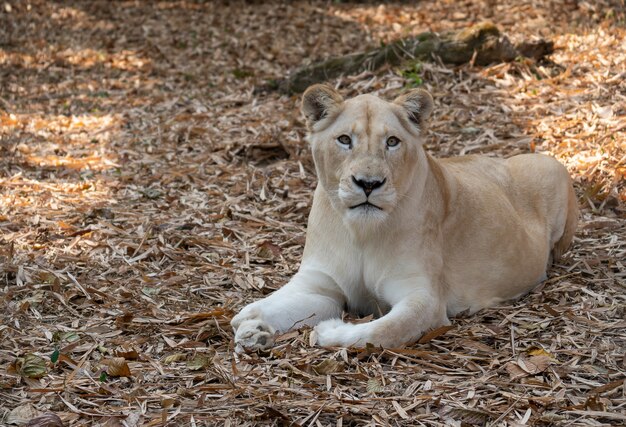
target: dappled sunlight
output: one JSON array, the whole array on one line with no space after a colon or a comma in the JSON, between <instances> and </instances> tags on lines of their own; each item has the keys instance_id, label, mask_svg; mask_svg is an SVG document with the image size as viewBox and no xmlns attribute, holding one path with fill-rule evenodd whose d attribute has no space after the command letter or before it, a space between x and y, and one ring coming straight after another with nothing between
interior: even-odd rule
<instances>
[{"instance_id":1,"label":"dappled sunlight","mask_svg":"<svg viewBox=\"0 0 626 427\"><path fill-rule=\"evenodd\" d=\"M61 166L66 168L80 170L84 169L95 170L104 170L116 167L119 167L119 165L107 158L101 156L93 155L81 158L75 158L67 156L62 157L53 155L41 156L29 156L25 156L26 162L33 166L48 167L57 167Z\"/></svg>"},{"instance_id":2,"label":"dappled sunlight","mask_svg":"<svg viewBox=\"0 0 626 427\"><path fill-rule=\"evenodd\" d=\"M14 129L18 129L45 136L61 132L73 134L78 133L92 133L100 135L104 138L108 139L110 131L120 125L120 117L112 114L92 115L87 114L66 116L62 115L20 114L9 114L0 112L0 123L3 127L1 131L6 132Z\"/></svg>"},{"instance_id":3,"label":"dappled sunlight","mask_svg":"<svg viewBox=\"0 0 626 427\"><path fill-rule=\"evenodd\" d=\"M67 225L80 220L97 206L114 206L117 202L114 197L115 179L110 175L119 168L117 156L110 148L111 139L118 134L122 121L119 115L107 114L56 115L11 113L0 115L0 136L3 142L2 148L12 153L2 161L3 170L12 171L10 175L0 176L0 213L6 221L0 229L0 240L14 244L16 248L28 250L33 229L66 236L71 234L78 225ZM68 226L59 226L59 222Z\"/></svg>"},{"instance_id":4,"label":"dappled sunlight","mask_svg":"<svg viewBox=\"0 0 626 427\"><path fill-rule=\"evenodd\" d=\"M93 230L87 225L103 211L107 212L118 203L113 195L110 183L101 179L90 179L77 182L58 180L37 180L26 177L21 174L4 179L0 178L0 241L5 247L10 243L11 250L15 252L15 256L21 257L20 253L39 253L40 260L56 258L69 248L90 242L86 240L93 234ZM36 278L24 278L25 282L31 282ZM4 251L0 251L0 257Z\"/></svg>"},{"instance_id":5,"label":"dappled sunlight","mask_svg":"<svg viewBox=\"0 0 626 427\"><path fill-rule=\"evenodd\" d=\"M64 60L73 65L82 68L90 68L98 64L103 64L104 66L127 71L147 71L151 62L149 59L138 56L137 52L126 50L111 53L90 49L67 49L57 53L57 57Z\"/></svg>"},{"instance_id":6,"label":"dappled sunlight","mask_svg":"<svg viewBox=\"0 0 626 427\"><path fill-rule=\"evenodd\" d=\"M32 180L21 175L17 175L12 177L0 180L0 187L4 187L4 192L0 194L0 211L5 215L14 208L19 208L23 207L32 208L50 209L60 214L64 213L63 209L73 205L105 201L109 203L117 203L112 199L109 185L101 180L87 180L79 182L55 182Z\"/></svg>"},{"instance_id":7,"label":"dappled sunlight","mask_svg":"<svg viewBox=\"0 0 626 427\"><path fill-rule=\"evenodd\" d=\"M1 114L0 119L1 129L0 134L16 142L14 152L22 155L24 161L32 167L61 167L79 170L108 170L119 166L116 162L116 155L108 151L106 144L110 142L111 136L119 128L121 121L119 116L111 115L90 115L52 116L24 114ZM26 140L25 135L30 138L38 137L31 141ZM20 160L19 156L14 160Z\"/></svg>"},{"instance_id":8,"label":"dappled sunlight","mask_svg":"<svg viewBox=\"0 0 626 427\"><path fill-rule=\"evenodd\" d=\"M94 24L91 19L90 15L84 11L74 7L66 6L58 6L50 15L50 19L56 23L65 26L72 21L81 22L85 23L86 25L90 25Z\"/></svg>"},{"instance_id":9,"label":"dappled sunlight","mask_svg":"<svg viewBox=\"0 0 626 427\"><path fill-rule=\"evenodd\" d=\"M565 7L559 1L542 0L537 2L504 3L496 5L486 2L459 3L447 1L416 5L388 4L336 4L329 8L328 14L346 21L358 23L376 42L388 42L429 30L443 31L465 26L468 19L484 20L494 16L501 16L496 23L512 40L519 40L519 31L537 30L531 37L547 37L554 41L556 50L549 60L539 64L525 60L472 70L454 85L443 87L436 80L440 70L434 70L432 65L422 65L423 83L450 112L436 111L432 125L437 146L445 153L486 153L498 149L507 155L533 150L553 155L566 165L587 197L601 201L611 197L626 201L626 186L623 181L626 146L626 100L623 96L626 78L626 29L602 20L616 13L599 5L587 3L566 7L570 15L555 12ZM582 30L571 31L573 20L584 20L597 23ZM473 104L480 107L472 113L456 112L456 108ZM448 117L464 117L466 124L446 121ZM387 90L369 83L380 93ZM477 76L485 83L475 85ZM453 129L461 126L462 136ZM501 10L506 10L506 18L502 19ZM489 119L481 122L481 116Z\"/></svg>"},{"instance_id":10,"label":"dappled sunlight","mask_svg":"<svg viewBox=\"0 0 626 427\"><path fill-rule=\"evenodd\" d=\"M0 49L0 65L7 66L18 66L22 68L37 68L51 63L58 67L64 62L71 65L76 68L84 70L98 66L134 72L144 72L149 71L151 64L151 60L138 54L137 52L130 50L121 50L114 52L110 52L88 48L60 48L60 46L54 46L50 45L35 53L29 53L10 51L4 49Z\"/></svg>"},{"instance_id":11,"label":"dappled sunlight","mask_svg":"<svg viewBox=\"0 0 626 427\"><path fill-rule=\"evenodd\" d=\"M557 27L572 21L572 15L581 20L588 17L600 19L611 11L602 10L602 5L585 2L564 5L562 1L554 0L530 0L514 2L494 2L488 1L470 2L460 2L452 0L421 2L415 5L398 2L365 4L341 3L331 5L328 9L328 14L343 20L357 23L377 41L389 42L401 37L411 36L426 31L443 31L465 27L468 22L476 23L497 18L496 24L514 39L521 32L535 31L535 35L544 37L554 34ZM569 14L563 14L565 9Z\"/></svg>"},{"instance_id":12,"label":"dappled sunlight","mask_svg":"<svg viewBox=\"0 0 626 427\"><path fill-rule=\"evenodd\" d=\"M578 33L568 33L552 36L557 49L548 62L538 63L526 60L494 65L480 69L465 82L459 82L469 94L458 94L466 105L476 104L477 111L487 110L488 121L465 123L465 129L478 133L490 129L496 134L488 147L498 148L502 156L531 151L541 152L554 156L567 166L581 191L580 203L595 210L597 206L615 205L626 201L626 184L624 180L624 163L626 159L626 99L622 94L625 88L626 64L626 29L612 27L609 31L603 24ZM522 146L516 146L502 129L511 125L517 128L516 133L526 135ZM489 149L475 137L466 138L461 153L476 149L475 143L481 153ZM468 116L473 119L483 114L475 112ZM482 80L477 85L476 76Z\"/></svg>"},{"instance_id":13,"label":"dappled sunlight","mask_svg":"<svg viewBox=\"0 0 626 427\"><path fill-rule=\"evenodd\" d=\"M94 30L99 31L112 31L116 29L115 25L111 20L98 18L92 14L78 7L64 6L57 4L52 7L54 8L49 18L52 24L60 26L68 31L74 32L78 35L86 31L93 32ZM118 2L115 6L111 5L111 7L124 7L123 2Z\"/></svg>"},{"instance_id":14,"label":"dappled sunlight","mask_svg":"<svg viewBox=\"0 0 626 427\"><path fill-rule=\"evenodd\" d=\"M531 110L538 115L530 114L527 128L537 142L537 148L551 153L567 165L583 188L586 197L603 201L609 197L616 197L626 202L626 187L624 183L624 162L626 154L626 99L621 94L625 88L626 64L626 29L613 28L609 31L601 26L582 34L565 34L555 38L557 50L552 59L564 68L564 72L553 79L530 78L515 90L528 107L531 102L540 102L540 108Z\"/></svg>"},{"instance_id":15,"label":"dappled sunlight","mask_svg":"<svg viewBox=\"0 0 626 427\"><path fill-rule=\"evenodd\" d=\"M425 19L425 12L420 5L366 4L367 5L353 4L335 4L329 8L327 13L331 16L347 21L358 23L362 28L376 39L381 41L388 42L398 38L410 36L420 32L429 30L433 23Z\"/></svg>"}]
</instances>

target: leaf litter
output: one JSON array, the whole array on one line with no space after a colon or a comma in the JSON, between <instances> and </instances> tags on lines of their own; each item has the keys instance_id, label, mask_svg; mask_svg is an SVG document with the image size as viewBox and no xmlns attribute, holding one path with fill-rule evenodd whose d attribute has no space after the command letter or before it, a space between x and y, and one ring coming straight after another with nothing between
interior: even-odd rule
<instances>
[{"instance_id":1,"label":"leaf litter","mask_svg":"<svg viewBox=\"0 0 626 427\"><path fill-rule=\"evenodd\" d=\"M626 422L626 291L626 97L625 7L621 1L565 2L542 0L515 2L453 1L391 2L115 2L7 1L0 12L0 297L0 424L133 426L146 425L616 425ZM488 18L510 37L525 41L537 35L555 41L556 52L545 62L523 60L484 67L449 67L433 62L331 80L347 97L368 91L392 99L406 87L421 85L434 94L436 108L428 134L428 149L438 157L473 154L505 157L533 151L552 154L569 167L583 213L573 249L549 272L549 280L524 298L453 320L454 328L435 330L417 344L401 349L322 349L310 346L311 330L304 328L276 338L277 347L264 354L235 354L229 320L242 306L279 288L298 269L315 178L297 98L255 90L309 62L366 49L427 30L459 29Z\"/></svg>"}]
</instances>

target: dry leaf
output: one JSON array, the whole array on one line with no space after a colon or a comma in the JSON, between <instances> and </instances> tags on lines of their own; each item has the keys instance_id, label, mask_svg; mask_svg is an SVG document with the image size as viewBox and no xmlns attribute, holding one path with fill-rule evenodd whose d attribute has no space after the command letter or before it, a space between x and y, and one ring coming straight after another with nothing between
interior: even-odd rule
<instances>
[{"instance_id":1,"label":"dry leaf","mask_svg":"<svg viewBox=\"0 0 626 427\"><path fill-rule=\"evenodd\" d=\"M195 391L192 389L188 389L183 387L179 387L176 392L177 395L187 398L194 398L196 395Z\"/></svg>"},{"instance_id":2,"label":"dry leaf","mask_svg":"<svg viewBox=\"0 0 626 427\"><path fill-rule=\"evenodd\" d=\"M169 397L164 397L163 399L162 397L161 404L162 408L170 408L176 404L178 404L180 403L178 399L173 398Z\"/></svg>"},{"instance_id":3,"label":"dry leaf","mask_svg":"<svg viewBox=\"0 0 626 427\"><path fill-rule=\"evenodd\" d=\"M584 404L584 410L601 411L606 411L607 407L606 403L600 396L596 395L592 395L587 398Z\"/></svg>"},{"instance_id":4,"label":"dry leaf","mask_svg":"<svg viewBox=\"0 0 626 427\"><path fill-rule=\"evenodd\" d=\"M510 376L511 380L514 380L543 372L548 368L553 361L551 357L545 355L529 356L525 354L521 354L515 362L511 361L506 364L505 367Z\"/></svg>"},{"instance_id":5,"label":"dry leaf","mask_svg":"<svg viewBox=\"0 0 626 427\"><path fill-rule=\"evenodd\" d=\"M530 356L546 356L555 359L554 355L553 355L542 348L541 347L533 346L526 350L526 354Z\"/></svg>"},{"instance_id":6,"label":"dry leaf","mask_svg":"<svg viewBox=\"0 0 626 427\"><path fill-rule=\"evenodd\" d=\"M175 353L165 357L163 360L163 363L168 364L181 361L186 359L186 354L182 353Z\"/></svg>"},{"instance_id":7,"label":"dry leaf","mask_svg":"<svg viewBox=\"0 0 626 427\"><path fill-rule=\"evenodd\" d=\"M397 401L393 400L392 403L393 406L396 411L401 418L406 420L410 418L406 411L402 407Z\"/></svg>"},{"instance_id":8,"label":"dry leaf","mask_svg":"<svg viewBox=\"0 0 626 427\"><path fill-rule=\"evenodd\" d=\"M77 332L73 331L68 331L66 332L55 332L54 336L53 337L55 341L64 341L68 343L71 343L76 341L80 339L80 337Z\"/></svg>"},{"instance_id":9,"label":"dry leaf","mask_svg":"<svg viewBox=\"0 0 626 427\"><path fill-rule=\"evenodd\" d=\"M419 344L423 344L427 343L432 340L443 335L447 332L455 328L455 325L446 325L434 329L428 332L421 337L418 341Z\"/></svg>"},{"instance_id":10,"label":"dry leaf","mask_svg":"<svg viewBox=\"0 0 626 427\"><path fill-rule=\"evenodd\" d=\"M125 314L116 317L115 322L116 326L120 327L121 328L127 325L131 322L134 317L134 314L127 312L123 313Z\"/></svg>"},{"instance_id":11,"label":"dry leaf","mask_svg":"<svg viewBox=\"0 0 626 427\"><path fill-rule=\"evenodd\" d=\"M484 411L475 409L463 408L447 408L440 411L441 415L446 418L450 418L456 421L460 421L467 424L472 425L486 425L487 421L491 418L491 413Z\"/></svg>"},{"instance_id":12,"label":"dry leaf","mask_svg":"<svg viewBox=\"0 0 626 427\"><path fill-rule=\"evenodd\" d=\"M135 410L135 411L130 412L124 420L124 426L127 427L135 427L139 424L143 417L143 413L139 410Z\"/></svg>"},{"instance_id":13,"label":"dry leaf","mask_svg":"<svg viewBox=\"0 0 626 427\"><path fill-rule=\"evenodd\" d=\"M371 393L376 393L381 392L384 390L381 384L377 379L373 378L367 380L367 391Z\"/></svg>"},{"instance_id":14,"label":"dry leaf","mask_svg":"<svg viewBox=\"0 0 626 427\"><path fill-rule=\"evenodd\" d=\"M122 424L122 422L116 417L112 417L107 420L102 425L102 427L126 427L127 424Z\"/></svg>"},{"instance_id":15,"label":"dry leaf","mask_svg":"<svg viewBox=\"0 0 626 427\"><path fill-rule=\"evenodd\" d=\"M608 383L591 390L589 393L592 394L598 394L606 392L612 390L625 384L626 379L623 378L618 380L614 381Z\"/></svg>"},{"instance_id":16,"label":"dry leaf","mask_svg":"<svg viewBox=\"0 0 626 427\"><path fill-rule=\"evenodd\" d=\"M20 374L21 375L28 378L32 378L36 379L44 377L47 373L46 360L41 357L31 353L30 353L21 358L19 358L17 362L17 367Z\"/></svg>"},{"instance_id":17,"label":"dry leaf","mask_svg":"<svg viewBox=\"0 0 626 427\"><path fill-rule=\"evenodd\" d=\"M4 421L9 425L25 425L31 420L40 416L40 413L32 404L28 403L19 406L11 410L6 417Z\"/></svg>"},{"instance_id":18,"label":"dry leaf","mask_svg":"<svg viewBox=\"0 0 626 427\"><path fill-rule=\"evenodd\" d=\"M515 380L528 376L528 373L521 368L517 363L510 361L505 366L505 368L509 374L511 380Z\"/></svg>"},{"instance_id":19,"label":"dry leaf","mask_svg":"<svg viewBox=\"0 0 626 427\"><path fill-rule=\"evenodd\" d=\"M191 360L187 361L187 367L191 370L196 370L205 369L211 365L211 360L208 356L201 354L196 354Z\"/></svg>"},{"instance_id":20,"label":"dry leaf","mask_svg":"<svg viewBox=\"0 0 626 427\"><path fill-rule=\"evenodd\" d=\"M133 349L117 348L114 353L116 357L121 357L127 360L138 360L139 356L138 352L134 349Z\"/></svg>"},{"instance_id":21,"label":"dry leaf","mask_svg":"<svg viewBox=\"0 0 626 427\"><path fill-rule=\"evenodd\" d=\"M53 413L47 413L36 418L30 420L26 425L26 427L65 427L60 417Z\"/></svg>"},{"instance_id":22,"label":"dry leaf","mask_svg":"<svg viewBox=\"0 0 626 427\"><path fill-rule=\"evenodd\" d=\"M527 357L523 355L520 355L517 360L519 367L529 374L534 375L545 371L552 362L551 357L543 355L533 356Z\"/></svg>"},{"instance_id":23,"label":"dry leaf","mask_svg":"<svg viewBox=\"0 0 626 427\"><path fill-rule=\"evenodd\" d=\"M325 375L339 372L343 372L345 368L344 362L330 359L326 359L318 364L312 366L313 371L320 375Z\"/></svg>"},{"instance_id":24,"label":"dry leaf","mask_svg":"<svg viewBox=\"0 0 626 427\"><path fill-rule=\"evenodd\" d=\"M131 377L132 375L130 369L126 360L122 357L114 357L116 358L107 359L103 360L103 364L107 365L107 375L114 377Z\"/></svg>"},{"instance_id":25,"label":"dry leaf","mask_svg":"<svg viewBox=\"0 0 626 427\"><path fill-rule=\"evenodd\" d=\"M529 402L530 401L545 407L552 405L556 401L555 397L547 395L548 396L540 396L529 398Z\"/></svg>"},{"instance_id":26,"label":"dry leaf","mask_svg":"<svg viewBox=\"0 0 626 427\"><path fill-rule=\"evenodd\" d=\"M472 350L483 353L488 354L494 354L495 350L491 347L481 342L473 340L465 339L461 339L457 342L463 349L468 350Z\"/></svg>"},{"instance_id":27,"label":"dry leaf","mask_svg":"<svg viewBox=\"0 0 626 427\"><path fill-rule=\"evenodd\" d=\"M258 246L257 251L257 255L261 258L267 259L271 260L279 256L281 252L281 248L269 241L264 241Z\"/></svg>"}]
</instances>

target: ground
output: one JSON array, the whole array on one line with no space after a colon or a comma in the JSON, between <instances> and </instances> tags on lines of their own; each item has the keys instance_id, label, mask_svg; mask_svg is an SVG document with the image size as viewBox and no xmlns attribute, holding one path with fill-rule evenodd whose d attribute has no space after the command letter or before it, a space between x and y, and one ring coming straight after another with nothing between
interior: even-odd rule
<instances>
[{"instance_id":1,"label":"ground","mask_svg":"<svg viewBox=\"0 0 626 427\"><path fill-rule=\"evenodd\" d=\"M366 2L70 1L0 1L0 425L47 414L48 425L315 425L617 425L626 423L626 183L626 30L623 1L549 1L425 0L418 2ZM428 134L428 149L438 158L473 153L504 157L533 151L554 155L569 168L583 212L573 248L551 271L543 286L524 298L453 321L453 329L438 329L407 349L323 349L310 346L308 329L280 336L277 348L266 354L234 354L229 319L242 306L282 286L297 269L304 244L306 220L316 180L297 97L257 89L304 64L330 56L360 51L419 32L462 28L489 19L513 39L550 38L557 51L541 63L527 60L481 67L470 64L453 68L434 61L331 80L345 96L368 92L390 98L415 85L431 91L437 104Z\"/></svg>"}]
</instances>

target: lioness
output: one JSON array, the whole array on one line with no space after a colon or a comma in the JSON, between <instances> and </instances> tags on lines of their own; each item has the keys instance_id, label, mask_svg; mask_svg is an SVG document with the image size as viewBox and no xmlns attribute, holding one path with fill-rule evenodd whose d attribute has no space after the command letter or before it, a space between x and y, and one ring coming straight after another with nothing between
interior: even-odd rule
<instances>
[{"instance_id":1,"label":"lioness","mask_svg":"<svg viewBox=\"0 0 626 427\"><path fill-rule=\"evenodd\" d=\"M571 243L577 224L578 208L571 180L565 167L551 157L537 154L520 155L505 160L474 156L435 160L422 147L425 123L433 108L433 99L425 90L413 90L389 103L373 95L361 95L345 101L333 88L315 84L304 93L302 105L319 182L315 191L302 263L298 272L286 285L266 298L246 306L232 321L238 349L264 349L272 346L274 334L304 325L315 326L317 344L324 346L364 346L368 343L392 348L416 341L426 330L450 323L448 317L467 310L471 313L497 303L526 293L546 278L546 270L553 260L559 258ZM367 323L353 324L341 321L343 307L360 314L374 314L378 318Z\"/></svg>"}]
</instances>

